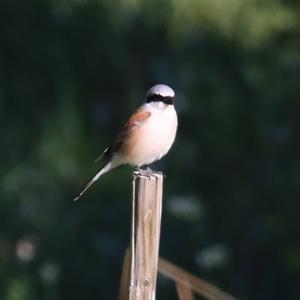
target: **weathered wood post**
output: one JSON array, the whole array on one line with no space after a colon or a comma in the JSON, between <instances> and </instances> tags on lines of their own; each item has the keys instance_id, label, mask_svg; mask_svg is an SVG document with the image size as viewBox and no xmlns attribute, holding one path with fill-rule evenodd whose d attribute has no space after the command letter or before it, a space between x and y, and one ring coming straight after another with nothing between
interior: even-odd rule
<instances>
[{"instance_id":1,"label":"weathered wood post","mask_svg":"<svg viewBox=\"0 0 300 300\"><path fill-rule=\"evenodd\" d=\"M122 272L119 297L119 300L155 300L156 292L156 287L157 269L162 274L174 280L176 285L177 293L180 300L195 300L194 293L198 294L210 300L237 300L237 299L202 279L198 278L173 264L158 256L159 248L161 217L163 184L163 176L161 172L139 170L134 172L133 181L132 210L131 244L125 255Z\"/></svg>"},{"instance_id":2,"label":"weathered wood post","mask_svg":"<svg viewBox=\"0 0 300 300\"><path fill-rule=\"evenodd\" d=\"M155 300L157 272L160 232L162 203L163 177L161 172L139 170L134 172L133 183L132 208L132 217L131 240L130 253L127 253L125 258L121 283L119 300ZM129 265L130 261L130 272L128 271Z\"/></svg>"}]
</instances>

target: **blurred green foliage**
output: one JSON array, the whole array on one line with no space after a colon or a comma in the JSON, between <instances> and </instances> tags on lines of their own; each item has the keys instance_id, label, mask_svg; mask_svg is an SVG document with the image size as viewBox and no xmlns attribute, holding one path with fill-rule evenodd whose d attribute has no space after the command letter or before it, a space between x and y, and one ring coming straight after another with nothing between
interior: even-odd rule
<instances>
[{"instance_id":1,"label":"blurred green foliage","mask_svg":"<svg viewBox=\"0 0 300 300\"><path fill-rule=\"evenodd\" d=\"M131 171L129 167L122 167L105 176L83 200L77 203L71 201L82 185L100 166L92 162L108 144L133 109L142 102L146 90L154 84L162 82L171 85L177 93L176 104L179 115L178 137L170 154L157 167L166 172L161 247L161 255L242 299L299 299L300 243L299 239L300 145L299 141L300 47L300 1L259 0L171 0L115 0L34 0L28 1L2 0L0 4L0 114L1 118L0 235L0 299L8 300L63 299L117 299L123 254L129 242ZM171 282L160 276L157 299L175 299L175 289Z\"/></svg>"}]
</instances>

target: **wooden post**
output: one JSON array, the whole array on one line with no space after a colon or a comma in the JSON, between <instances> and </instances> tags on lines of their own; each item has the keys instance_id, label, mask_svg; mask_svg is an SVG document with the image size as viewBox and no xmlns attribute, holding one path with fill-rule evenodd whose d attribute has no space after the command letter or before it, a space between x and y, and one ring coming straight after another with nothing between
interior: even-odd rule
<instances>
[{"instance_id":1,"label":"wooden post","mask_svg":"<svg viewBox=\"0 0 300 300\"><path fill-rule=\"evenodd\" d=\"M184 270L163 259L158 257L159 247L162 201L163 179L162 173L158 172L139 170L134 173L133 182L132 213L131 246L126 252L124 260L120 287L119 300L155 300L157 271L175 281L179 299L194 300L194 292L211 300L235 300L237 299L205 281L190 274Z\"/></svg>"},{"instance_id":2,"label":"wooden post","mask_svg":"<svg viewBox=\"0 0 300 300\"><path fill-rule=\"evenodd\" d=\"M193 292L194 292L210 300L238 300L229 294L226 293L218 288L202 279L199 278L193 275L173 264L164 259L159 258L158 267L159 272L164 275L172 279L176 282L176 286L178 294L180 298L178 299L193 299Z\"/></svg>"},{"instance_id":3,"label":"wooden post","mask_svg":"<svg viewBox=\"0 0 300 300\"><path fill-rule=\"evenodd\" d=\"M132 210L132 226L131 239L130 256L131 260L130 269L130 284L128 293L129 297L126 299L133 300L155 300L158 257L160 232L162 201L163 176L160 172L146 171L140 170L134 172L133 185ZM124 292L122 298L120 292L120 299L125 300ZM124 279L125 283L128 280Z\"/></svg>"},{"instance_id":4,"label":"wooden post","mask_svg":"<svg viewBox=\"0 0 300 300\"><path fill-rule=\"evenodd\" d=\"M130 277L131 259L130 255L131 255L130 249L127 249L125 255L125 257L123 263L121 279L120 286L119 296L119 300L128 300L129 298L129 293Z\"/></svg>"}]
</instances>

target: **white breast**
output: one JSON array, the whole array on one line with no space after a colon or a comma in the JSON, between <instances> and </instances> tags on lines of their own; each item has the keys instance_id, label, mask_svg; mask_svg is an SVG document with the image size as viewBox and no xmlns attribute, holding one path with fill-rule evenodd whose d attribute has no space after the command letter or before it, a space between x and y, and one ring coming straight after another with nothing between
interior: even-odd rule
<instances>
[{"instance_id":1,"label":"white breast","mask_svg":"<svg viewBox=\"0 0 300 300\"><path fill-rule=\"evenodd\" d=\"M138 166L150 164L155 161L163 157L170 149L175 139L177 128L177 115L173 105L167 105L161 102L153 102L142 105L142 109L151 112L151 116L141 126L137 131L137 135L134 141L133 146L127 159L128 163L132 165Z\"/></svg>"}]
</instances>

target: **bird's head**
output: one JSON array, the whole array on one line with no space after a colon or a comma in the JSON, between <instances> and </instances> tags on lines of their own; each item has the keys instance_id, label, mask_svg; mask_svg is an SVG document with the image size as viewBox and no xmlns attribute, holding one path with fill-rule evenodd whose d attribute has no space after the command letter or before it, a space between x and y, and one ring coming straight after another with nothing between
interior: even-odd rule
<instances>
[{"instance_id":1,"label":"bird's head","mask_svg":"<svg viewBox=\"0 0 300 300\"><path fill-rule=\"evenodd\" d=\"M146 103L155 102L163 102L164 104L173 105L175 96L175 91L174 93L173 89L166 85L162 84L157 84L149 89L146 95L145 99Z\"/></svg>"}]
</instances>

